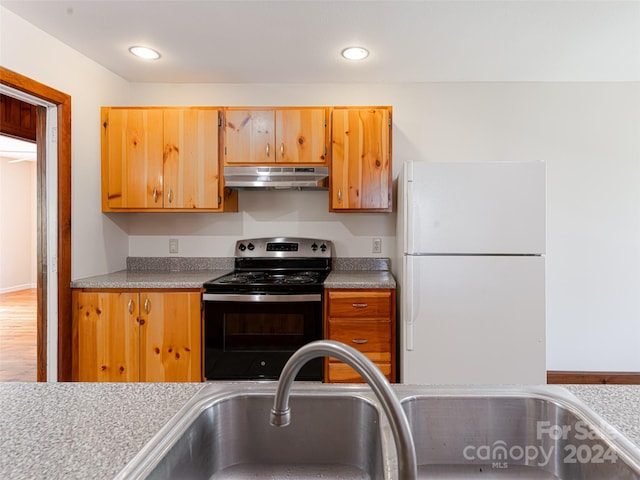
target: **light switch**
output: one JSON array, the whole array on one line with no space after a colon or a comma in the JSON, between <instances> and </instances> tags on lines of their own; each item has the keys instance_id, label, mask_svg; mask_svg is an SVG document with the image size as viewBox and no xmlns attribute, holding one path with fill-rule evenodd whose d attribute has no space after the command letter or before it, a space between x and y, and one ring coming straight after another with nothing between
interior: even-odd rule
<instances>
[{"instance_id":1,"label":"light switch","mask_svg":"<svg viewBox=\"0 0 640 480\"><path fill-rule=\"evenodd\" d=\"M179 243L178 239L169 239L169 253L175 254L179 253Z\"/></svg>"}]
</instances>

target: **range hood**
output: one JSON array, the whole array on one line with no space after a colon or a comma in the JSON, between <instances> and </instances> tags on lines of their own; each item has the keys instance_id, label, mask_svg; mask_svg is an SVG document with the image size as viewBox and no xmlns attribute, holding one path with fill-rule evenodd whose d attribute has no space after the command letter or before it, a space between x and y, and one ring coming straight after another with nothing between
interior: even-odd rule
<instances>
[{"instance_id":1,"label":"range hood","mask_svg":"<svg viewBox=\"0 0 640 480\"><path fill-rule=\"evenodd\" d=\"M328 167L297 167L293 166L281 167L253 166L241 166L239 167L224 167L225 187L238 190L254 190L258 189L265 190L287 189L306 190L328 190Z\"/></svg>"}]
</instances>

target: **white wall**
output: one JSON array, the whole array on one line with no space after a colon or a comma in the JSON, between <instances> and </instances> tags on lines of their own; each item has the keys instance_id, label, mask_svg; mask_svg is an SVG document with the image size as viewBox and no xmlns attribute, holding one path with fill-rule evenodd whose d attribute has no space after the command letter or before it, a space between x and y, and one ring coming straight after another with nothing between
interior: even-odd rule
<instances>
[{"instance_id":1,"label":"white wall","mask_svg":"<svg viewBox=\"0 0 640 480\"><path fill-rule=\"evenodd\" d=\"M536 83L439 83L404 85L184 85L132 84L130 103L148 105L320 105L359 104L392 105L394 109L393 146L394 178L404 160L446 161L543 160L547 165L547 354L549 370L640 371L640 230L640 83ZM180 237L181 255L231 254L231 244L236 238L276 234L306 234L335 240L338 256L370 256L371 236L383 236L384 256L392 256L395 238L394 215L327 214L327 194L320 192L240 192L241 213L236 214L157 217L143 214L133 218L129 225L131 255L168 255L168 237Z\"/></svg>"},{"instance_id":2,"label":"white wall","mask_svg":"<svg viewBox=\"0 0 640 480\"><path fill-rule=\"evenodd\" d=\"M37 209L36 194L36 168L34 162L9 163L9 158L0 157L0 293L6 293L36 287L37 254L36 249L37 234L36 227L36 213Z\"/></svg>"},{"instance_id":3,"label":"white wall","mask_svg":"<svg viewBox=\"0 0 640 480\"><path fill-rule=\"evenodd\" d=\"M394 109L393 156L395 177L403 160L414 159L429 161L486 160L545 160L548 174L547 311L548 365L549 370L597 370L640 371L640 205L640 83L462 83L329 85L229 85L129 84L3 9L0 27L0 56L3 65L73 96L73 279L123 268L126 255L168 255L168 238L180 238L180 255L231 255L231 244L236 238L277 234L319 236L334 239L339 256L369 255L371 236L383 237L383 256L392 256L395 233L394 214L328 214L325 192L240 192L240 214L101 214L100 207L99 105L392 105Z\"/></svg>"},{"instance_id":4,"label":"white wall","mask_svg":"<svg viewBox=\"0 0 640 480\"><path fill-rule=\"evenodd\" d=\"M0 62L2 66L72 96L72 279L124 268L128 249L128 238L126 233L109 218L101 214L99 162L100 154L99 106L122 103L128 96L129 83L20 18L4 7L0 7Z\"/></svg>"}]
</instances>

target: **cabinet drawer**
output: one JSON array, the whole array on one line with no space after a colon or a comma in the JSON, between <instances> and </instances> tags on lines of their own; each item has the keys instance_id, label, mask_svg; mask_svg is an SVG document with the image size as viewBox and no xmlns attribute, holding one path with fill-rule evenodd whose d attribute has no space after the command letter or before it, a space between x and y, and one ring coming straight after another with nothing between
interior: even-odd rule
<instances>
[{"instance_id":1,"label":"cabinet drawer","mask_svg":"<svg viewBox=\"0 0 640 480\"><path fill-rule=\"evenodd\" d=\"M344 343L364 353L376 352L381 353L388 353L390 358L391 344L391 335L389 322L372 322L352 321L330 320L328 325L328 338Z\"/></svg>"},{"instance_id":2,"label":"cabinet drawer","mask_svg":"<svg viewBox=\"0 0 640 480\"><path fill-rule=\"evenodd\" d=\"M328 366L328 377L325 382L332 383L364 383L364 381L360 375L350 366L340 362L341 363L330 363ZM386 376L388 380L392 381L391 370L391 363L376 363L376 365L382 372Z\"/></svg>"},{"instance_id":3,"label":"cabinet drawer","mask_svg":"<svg viewBox=\"0 0 640 480\"><path fill-rule=\"evenodd\" d=\"M372 291L361 292L355 291L349 291L343 292L337 291L329 292L329 300L328 317L337 317L366 318L384 317L388 319L391 315L391 292L387 291L382 291L378 292Z\"/></svg>"}]
</instances>

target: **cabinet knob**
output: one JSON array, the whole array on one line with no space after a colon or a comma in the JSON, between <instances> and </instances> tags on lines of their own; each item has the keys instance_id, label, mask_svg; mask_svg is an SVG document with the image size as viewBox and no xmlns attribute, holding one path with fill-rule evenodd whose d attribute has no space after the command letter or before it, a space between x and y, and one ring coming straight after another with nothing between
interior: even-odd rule
<instances>
[{"instance_id":1,"label":"cabinet knob","mask_svg":"<svg viewBox=\"0 0 640 480\"><path fill-rule=\"evenodd\" d=\"M364 308L368 307L368 304L366 303L354 303L353 302L352 307L357 308Z\"/></svg>"},{"instance_id":2,"label":"cabinet knob","mask_svg":"<svg viewBox=\"0 0 640 480\"><path fill-rule=\"evenodd\" d=\"M266 157L268 157L270 156L270 145L268 142L266 145L266 151L265 149Z\"/></svg>"},{"instance_id":3,"label":"cabinet knob","mask_svg":"<svg viewBox=\"0 0 640 480\"><path fill-rule=\"evenodd\" d=\"M153 193L153 199L154 203L157 203L158 192L156 188L154 188Z\"/></svg>"},{"instance_id":4,"label":"cabinet knob","mask_svg":"<svg viewBox=\"0 0 640 480\"><path fill-rule=\"evenodd\" d=\"M134 308L133 301L134 300L130 299L127 306L128 306L128 310L130 314L133 314Z\"/></svg>"},{"instance_id":5,"label":"cabinet knob","mask_svg":"<svg viewBox=\"0 0 640 480\"><path fill-rule=\"evenodd\" d=\"M342 203L342 193L340 188L339 187L337 195L338 203Z\"/></svg>"},{"instance_id":6,"label":"cabinet knob","mask_svg":"<svg viewBox=\"0 0 640 480\"><path fill-rule=\"evenodd\" d=\"M284 143L281 143L280 148L280 153L281 157L285 158L284 157L285 149Z\"/></svg>"},{"instance_id":7,"label":"cabinet knob","mask_svg":"<svg viewBox=\"0 0 640 480\"><path fill-rule=\"evenodd\" d=\"M144 309L145 313L149 314L150 312L150 302L149 298L146 298L144 304Z\"/></svg>"},{"instance_id":8,"label":"cabinet knob","mask_svg":"<svg viewBox=\"0 0 640 480\"><path fill-rule=\"evenodd\" d=\"M167 198L169 203L172 203L173 196L172 194L172 190L170 187L168 193Z\"/></svg>"},{"instance_id":9,"label":"cabinet knob","mask_svg":"<svg viewBox=\"0 0 640 480\"><path fill-rule=\"evenodd\" d=\"M364 344L368 343L368 340L366 339L352 339L352 343L357 344Z\"/></svg>"}]
</instances>

